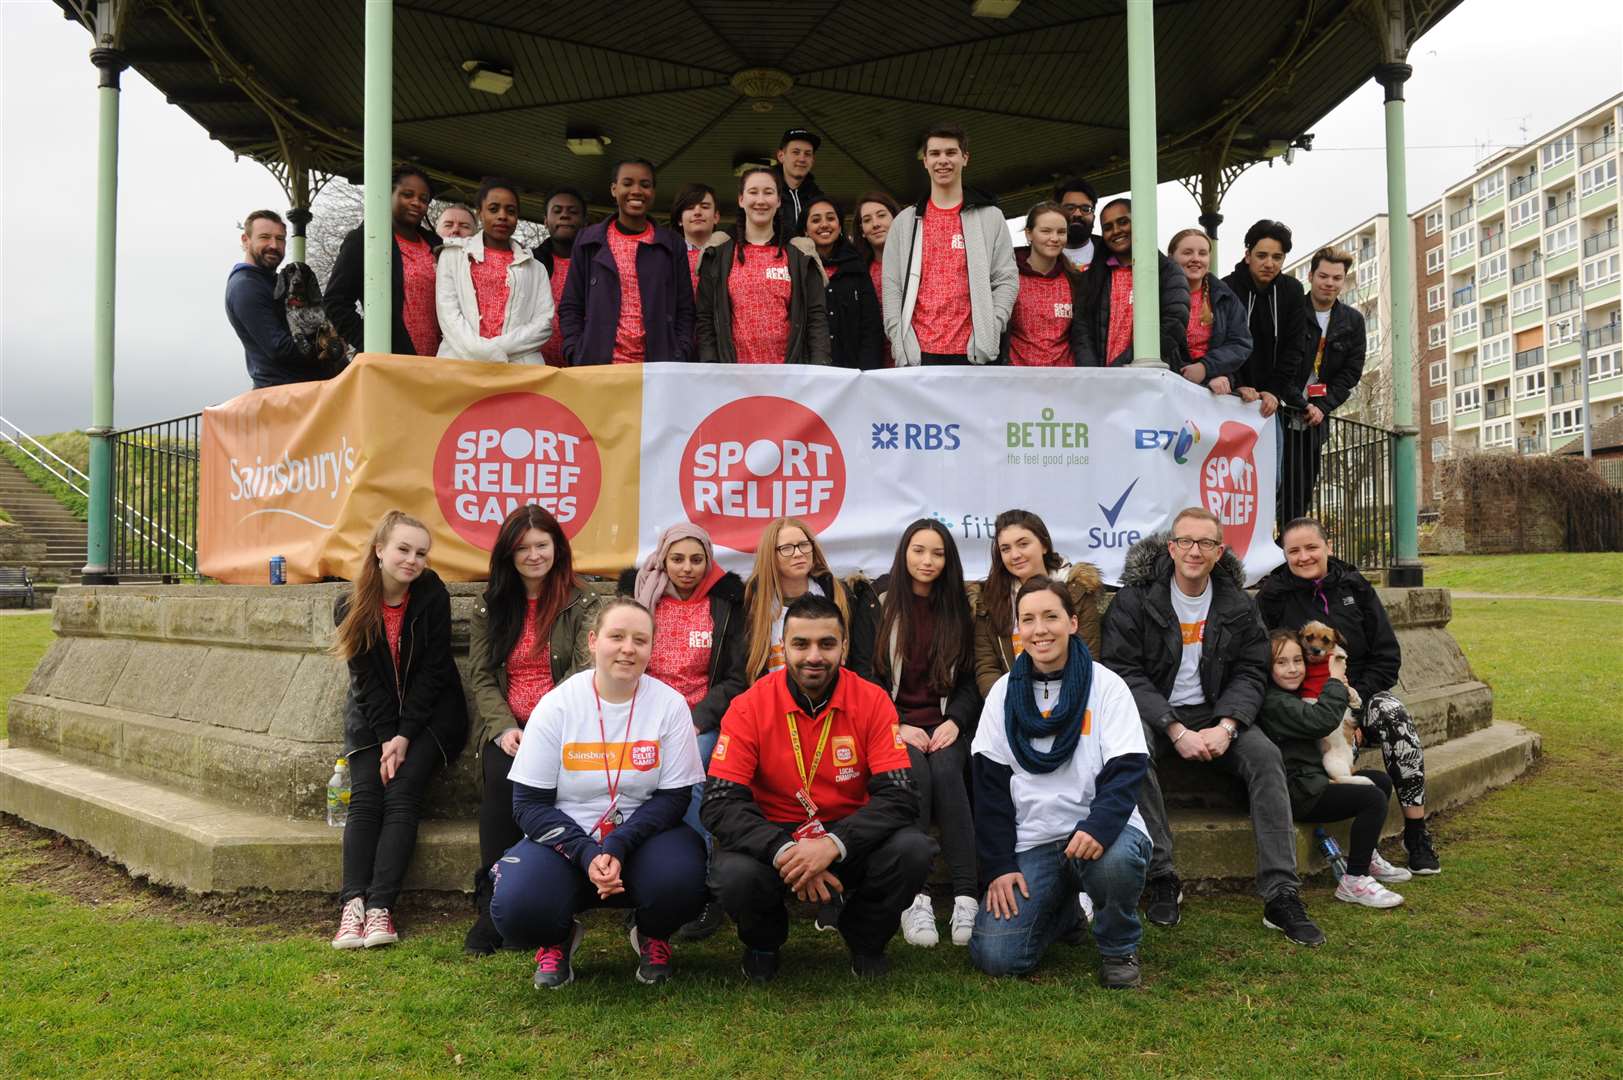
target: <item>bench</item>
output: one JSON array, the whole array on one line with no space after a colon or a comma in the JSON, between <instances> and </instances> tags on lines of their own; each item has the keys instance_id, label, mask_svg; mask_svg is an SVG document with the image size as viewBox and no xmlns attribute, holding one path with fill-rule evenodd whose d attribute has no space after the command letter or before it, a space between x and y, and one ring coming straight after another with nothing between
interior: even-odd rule
<instances>
[{"instance_id":1,"label":"bench","mask_svg":"<svg viewBox=\"0 0 1623 1080\"><path fill-rule=\"evenodd\" d=\"M27 608L32 609L35 605L35 594L34 583L27 568L0 568L0 597L15 596L24 600Z\"/></svg>"}]
</instances>

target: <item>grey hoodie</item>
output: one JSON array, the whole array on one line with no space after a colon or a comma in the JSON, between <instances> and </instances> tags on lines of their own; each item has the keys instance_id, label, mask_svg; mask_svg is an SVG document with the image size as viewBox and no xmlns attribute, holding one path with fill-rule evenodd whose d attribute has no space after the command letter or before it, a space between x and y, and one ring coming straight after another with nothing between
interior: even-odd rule
<instances>
[{"instance_id":1,"label":"grey hoodie","mask_svg":"<svg viewBox=\"0 0 1623 1080\"><path fill-rule=\"evenodd\" d=\"M969 286L972 328L967 357L974 364L992 364L998 360L1002 336L1010 318L1019 288L1019 277L1008 227L994 199L965 187L961 213ZM919 366L922 361L921 350L912 323L921 278L923 221L928 195L916 205L903 208L893 222L885 248L882 269L882 306L886 333L897 366Z\"/></svg>"}]
</instances>

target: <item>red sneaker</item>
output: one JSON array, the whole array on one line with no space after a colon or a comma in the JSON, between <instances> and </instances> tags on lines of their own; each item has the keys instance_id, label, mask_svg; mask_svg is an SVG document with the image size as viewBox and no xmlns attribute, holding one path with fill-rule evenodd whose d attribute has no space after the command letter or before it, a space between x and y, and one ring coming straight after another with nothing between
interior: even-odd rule
<instances>
[{"instance_id":1,"label":"red sneaker","mask_svg":"<svg viewBox=\"0 0 1623 1080\"><path fill-rule=\"evenodd\" d=\"M364 945L369 948L390 944L398 942L398 936L389 910L382 908L370 908L365 911Z\"/></svg>"},{"instance_id":2,"label":"red sneaker","mask_svg":"<svg viewBox=\"0 0 1623 1080\"><path fill-rule=\"evenodd\" d=\"M355 897L342 906L339 928L331 943L335 949L351 949L361 947L365 944L364 928L365 920L364 901L359 897Z\"/></svg>"}]
</instances>

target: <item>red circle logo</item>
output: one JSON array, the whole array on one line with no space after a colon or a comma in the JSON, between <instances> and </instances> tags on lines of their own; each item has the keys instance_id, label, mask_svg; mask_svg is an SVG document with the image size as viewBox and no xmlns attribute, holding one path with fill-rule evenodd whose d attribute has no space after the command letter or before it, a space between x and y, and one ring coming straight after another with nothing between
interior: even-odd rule
<instances>
[{"instance_id":1,"label":"red circle logo","mask_svg":"<svg viewBox=\"0 0 1623 1080\"><path fill-rule=\"evenodd\" d=\"M590 518L600 495L602 472L599 451L588 429L574 412L553 399L534 393L518 392L489 396L467 407L445 430L434 457L433 475L437 501L444 518L461 538L488 552L494 545L502 520L517 507L534 502L555 515L567 536L573 538Z\"/></svg>"},{"instance_id":2,"label":"red circle logo","mask_svg":"<svg viewBox=\"0 0 1623 1080\"><path fill-rule=\"evenodd\" d=\"M754 552L764 526L775 518L787 516L804 520L817 534L823 532L837 518L846 490L846 469L841 448L830 428L817 413L791 400L767 395L737 399L714 411L699 424L684 449L679 474L683 504L690 521L706 529L714 543L739 552Z\"/></svg>"}]
</instances>

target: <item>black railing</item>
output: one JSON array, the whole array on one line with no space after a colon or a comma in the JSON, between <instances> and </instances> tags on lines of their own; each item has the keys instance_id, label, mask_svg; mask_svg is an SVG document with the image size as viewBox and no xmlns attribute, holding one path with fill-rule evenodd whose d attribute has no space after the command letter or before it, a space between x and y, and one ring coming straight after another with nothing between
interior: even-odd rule
<instances>
[{"instance_id":1,"label":"black railing","mask_svg":"<svg viewBox=\"0 0 1623 1080\"><path fill-rule=\"evenodd\" d=\"M1618 242L1618 230L1616 226L1612 226L1604 231L1586 238L1583 243L1583 256L1586 258L1616 246Z\"/></svg>"},{"instance_id":2,"label":"black railing","mask_svg":"<svg viewBox=\"0 0 1623 1080\"><path fill-rule=\"evenodd\" d=\"M1548 315L1552 316L1564 313L1575 308L1581 303L1582 293L1575 285L1563 292L1548 294L1546 301Z\"/></svg>"},{"instance_id":3,"label":"black railing","mask_svg":"<svg viewBox=\"0 0 1623 1080\"><path fill-rule=\"evenodd\" d=\"M113 573L121 578L195 579L197 575L197 509L199 498L199 442L201 413L113 432Z\"/></svg>"},{"instance_id":4,"label":"black railing","mask_svg":"<svg viewBox=\"0 0 1623 1080\"><path fill-rule=\"evenodd\" d=\"M1536 278L1542 274L1542 260L1540 256L1535 254L1533 258L1511 267L1511 281L1513 285L1519 284L1531 278Z\"/></svg>"},{"instance_id":5,"label":"black railing","mask_svg":"<svg viewBox=\"0 0 1623 1080\"><path fill-rule=\"evenodd\" d=\"M1485 338L1505 333L1508 329L1508 316L1501 314L1498 318L1489 317L1483 318L1480 324L1480 333Z\"/></svg>"},{"instance_id":6,"label":"black railing","mask_svg":"<svg viewBox=\"0 0 1623 1080\"><path fill-rule=\"evenodd\" d=\"M1452 294L1452 302L1454 306L1461 306L1473 302L1475 295L1475 288L1474 283L1455 289Z\"/></svg>"},{"instance_id":7,"label":"black railing","mask_svg":"<svg viewBox=\"0 0 1623 1080\"><path fill-rule=\"evenodd\" d=\"M1450 214L1449 219L1449 229L1453 230L1471 222L1474 218L1474 201L1468 201L1462 208Z\"/></svg>"},{"instance_id":8,"label":"black railing","mask_svg":"<svg viewBox=\"0 0 1623 1080\"><path fill-rule=\"evenodd\" d=\"M1623 326L1616 319L1598 328L1586 330L1586 347L1591 350L1618 343L1623 334Z\"/></svg>"},{"instance_id":9,"label":"black railing","mask_svg":"<svg viewBox=\"0 0 1623 1080\"><path fill-rule=\"evenodd\" d=\"M1508 199L1513 199L1531 192L1536 188L1538 181L1538 176L1536 168L1531 173L1513 178L1507 188Z\"/></svg>"},{"instance_id":10,"label":"black railing","mask_svg":"<svg viewBox=\"0 0 1623 1080\"><path fill-rule=\"evenodd\" d=\"M1612 151L1616 146L1615 136L1610 133L1583 145L1579 151L1579 161L1580 165L1586 164L1598 157L1604 156Z\"/></svg>"},{"instance_id":11,"label":"black railing","mask_svg":"<svg viewBox=\"0 0 1623 1080\"><path fill-rule=\"evenodd\" d=\"M1395 550L1395 512L1393 494L1393 448L1397 435L1381 427L1332 415L1318 428L1306 427L1299 413L1281 409L1285 440L1280 497L1281 522L1308 512L1323 523L1337 555L1365 570L1390 567ZM1320 447L1317 480L1300 464Z\"/></svg>"},{"instance_id":12,"label":"black railing","mask_svg":"<svg viewBox=\"0 0 1623 1080\"><path fill-rule=\"evenodd\" d=\"M1479 243L1479 256L1486 256L1498 251L1504 245L1504 232L1500 231L1482 237Z\"/></svg>"},{"instance_id":13,"label":"black railing","mask_svg":"<svg viewBox=\"0 0 1623 1080\"><path fill-rule=\"evenodd\" d=\"M1578 401L1582 394L1581 386L1576 382L1577 376L1575 371L1573 375L1574 383L1556 383L1549 390L1549 404L1553 406Z\"/></svg>"},{"instance_id":14,"label":"black railing","mask_svg":"<svg viewBox=\"0 0 1623 1080\"><path fill-rule=\"evenodd\" d=\"M1544 361L1544 351L1542 346L1537 346L1514 354L1514 368L1518 371L1542 365Z\"/></svg>"},{"instance_id":15,"label":"black railing","mask_svg":"<svg viewBox=\"0 0 1623 1080\"><path fill-rule=\"evenodd\" d=\"M1574 196L1569 195L1565 201L1549 207L1545 210L1544 221L1545 226L1553 225L1565 220L1573 215L1576 211L1577 201Z\"/></svg>"},{"instance_id":16,"label":"black railing","mask_svg":"<svg viewBox=\"0 0 1623 1080\"><path fill-rule=\"evenodd\" d=\"M1485 401L1483 419L1494 419L1503 417L1509 414L1511 403L1506 397Z\"/></svg>"}]
</instances>

